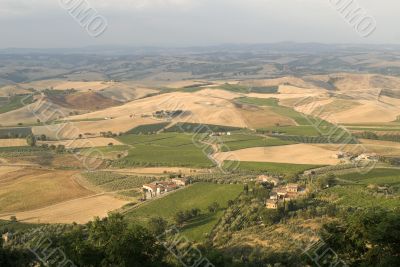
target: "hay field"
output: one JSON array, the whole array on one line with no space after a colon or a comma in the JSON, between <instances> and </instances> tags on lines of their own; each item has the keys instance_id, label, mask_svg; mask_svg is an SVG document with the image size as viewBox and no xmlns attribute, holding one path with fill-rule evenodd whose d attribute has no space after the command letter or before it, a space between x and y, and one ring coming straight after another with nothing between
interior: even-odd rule
<instances>
[{"instance_id":1,"label":"hay field","mask_svg":"<svg viewBox=\"0 0 400 267\"><path fill-rule=\"evenodd\" d=\"M62 139L75 139L79 137L79 134L86 136L85 134L89 133L93 136L99 136L101 132L106 132L110 131L114 133L119 133L128 131L138 126L143 125L152 124L160 122L160 121L149 118L134 117L130 118L128 114L127 116L125 116L113 119L96 121L88 121L68 122L55 125L43 126L36 126L32 127L32 132L36 135L40 135L44 134L49 137L57 140Z\"/></svg>"},{"instance_id":2,"label":"hay field","mask_svg":"<svg viewBox=\"0 0 400 267\"><path fill-rule=\"evenodd\" d=\"M113 82L96 81L86 82L70 81L66 81L68 82L62 82L54 86L54 89L59 90L63 90L72 89L72 88L79 91L87 91L91 90L94 91L98 91L106 88L113 84Z\"/></svg>"},{"instance_id":3,"label":"hay field","mask_svg":"<svg viewBox=\"0 0 400 267\"><path fill-rule=\"evenodd\" d=\"M227 100L208 96L198 95L189 93L173 92L175 93L170 93L151 97L130 102L124 105L82 115L70 117L70 118L75 120L93 118L111 117L118 118L129 116L129 114L133 114L136 116L146 115L151 116L152 113L159 110L176 110L180 109L186 111L191 114L184 118L180 118L177 122L180 121L196 123L203 123L228 126L241 127L245 127L246 125L234 104Z\"/></svg>"},{"instance_id":4,"label":"hay field","mask_svg":"<svg viewBox=\"0 0 400 267\"><path fill-rule=\"evenodd\" d=\"M36 210L21 212L14 212L4 216L0 215L0 219L8 220L11 215L15 215L19 221L35 223L72 223L74 222L83 224L91 220L96 216L102 218L107 216L108 212L118 209L129 202L106 195L95 195L71 200Z\"/></svg>"},{"instance_id":5,"label":"hay field","mask_svg":"<svg viewBox=\"0 0 400 267\"><path fill-rule=\"evenodd\" d=\"M44 207L61 202L72 199L90 195L92 192L82 187L75 181L74 177L77 173L77 171L65 171L49 170L29 168L23 168L15 171L0 173L0 213L4 213L20 211L25 211Z\"/></svg>"},{"instance_id":6,"label":"hay field","mask_svg":"<svg viewBox=\"0 0 400 267\"><path fill-rule=\"evenodd\" d=\"M295 145L290 145L270 147L260 148L260 147L244 149L231 152L223 152L215 154L214 156L219 162L223 162L225 160L232 160L233 158L240 161L255 162L265 162L282 163L303 164L332 165L339 163L339 161L333 157L335 153L334 151L315 145L307 144L293 144Z\"/></svg>"},{"instance_id":7,"label":"hay field","mask_svg":"<svg viewBox=\"0 0 400 267\"><path fill-rule=\"evenodd\" d=\"M382 156L400 156L400 143L387 141L360 139L361 144L348 144L344 145L324 144L317 144L318 147L336 152L337 151L342 151L356 154L363 153L375 153Z\"/></svg>"},{"instance_id":8,"label":"hay field","mask_svg":"<svg viewBox=\"0 0 400 267\"><path fill-rule=\"evenodd\" d=\"M0 139L0 147L14 147L23 146L27 146L27 143L25 139Z\"/></svg>"}]
</instances>

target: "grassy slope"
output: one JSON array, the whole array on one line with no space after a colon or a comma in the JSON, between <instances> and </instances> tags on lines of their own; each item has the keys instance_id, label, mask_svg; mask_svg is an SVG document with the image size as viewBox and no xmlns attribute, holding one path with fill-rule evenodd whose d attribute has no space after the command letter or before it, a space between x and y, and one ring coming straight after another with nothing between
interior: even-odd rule
<instances>
[{"instance_id":1,"label":"grassy slope","mask_svg":"<svg viewBox=\"0 0 400 267\"><path fill-rule=\"evenodd\" d=\"M160 216L166 219L171 223L173 223L173 217L176 212L196 208L202 209L201 210L202 215L184 227L183 234L191 240L200 241L204 239L204 234L209 233L218 220L222 215L223 209L227 207L227 201L235 199L239 195L243 188L243 185L222 185L207 183L198 183L181 190L173 193L163 198L152 201L125 215L134 222L146 223L151 217ZM210 214L206 209L214 201L218 202L222 208L218 213Z\"/></svg>"},{"instance_id":2,"label":"grassy slope","mask_svg":"<svg viewBox=\"0 0 400 267\"><path fill-rule=\"evenodd\" d=\"M340 175L338 178L349 181L359 184L366 185L371 184L386 185L384 184L391 185L395 185L400 184L400 170L398 169L375 169L366 174L354 173Z\"/></svg>"},{"instance_id":3,"label":"grassy slope","mask_svg":"<svg viewBox=\"0 0 400 267\"><path fill-rule=\"evenodd\" d=\"M272 98L265 99L257 98L244 97L242 98L238 98L236 101L240 103L253 105L260 106L265 106L269 107L272 111L280 115L293 119L299 126L282 126L268 127L260 129L259 130L267 132L272 132L283 133L287 135L311 136L330 135L339 135L343 133L335 126L326 121L322 121L306 115L299 112L289 107L279 105L278 99Z\"/></svg>"},{"instance_id":4,"label":"grassy slope","mask_svg":"<svg viewBox=\"0 0 400 267\"><path fill-rule=\"evenodd\" d=\"M33 102L33 98L32 96L26 97L28 96L14 96L5 104L4 105L0 105L0 114L15 110L23 107L24 105L29 104Z\"/></svg>"},{"instance_id":5,"label":"grassy slope","mask_svg":"<svg viewBox=\"0 0 400 267\"><path fill-rule=\"evenodd\" d=\"M396 186L400 185L400 170L396 169L375 169L366 174L354 173L346 174L337 176L339 179L348 181L350 183L342 183L339 185L321 192L320 197L324 199L328 199L329 201L345 207L359 207L363 208L378 207L390 209L398 208L400 204L400 200L398 195L392 195L388 197L383 194L377 194L367 188L369 184Z\"/></svg>"}]
</instances>

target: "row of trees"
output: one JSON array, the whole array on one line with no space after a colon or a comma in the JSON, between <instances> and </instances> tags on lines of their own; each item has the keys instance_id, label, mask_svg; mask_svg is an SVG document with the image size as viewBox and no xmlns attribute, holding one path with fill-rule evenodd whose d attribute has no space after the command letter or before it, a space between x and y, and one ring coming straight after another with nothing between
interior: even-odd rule
<instances>
[{"instance_id":1,"label":"row of trees","mask_svg":"<svg viewBox=\"0 0 400 267\"><path fill-rule=\"evenodd\" d=\"M52 252L56 249L64 254L66 259L70 260L76 266L120 266L145 267L172 266L168 259L168 252L161 243L157 240L156 236L147 229L137 225L130 225L120 214L114 214L104 219L97 219L85 225L75 225L64 228L62 231L52 231L52 225L34 234L40 237L34 236L22 242L17 242L24 239L22 234L19 238L15 238L15 243L5 245L4 247L0 240L0 266L25 266L41 266L44 264L29 249L34 247L40 257L43 254ZM56 259L52 257L46 262L46 266L61 266L66 263L61 263L64 259L60 257L57 262L49 262ZM40 241L47 241L42 245ZM44 254L42 260L48 256Z\"/></svg>"}]
</instances>

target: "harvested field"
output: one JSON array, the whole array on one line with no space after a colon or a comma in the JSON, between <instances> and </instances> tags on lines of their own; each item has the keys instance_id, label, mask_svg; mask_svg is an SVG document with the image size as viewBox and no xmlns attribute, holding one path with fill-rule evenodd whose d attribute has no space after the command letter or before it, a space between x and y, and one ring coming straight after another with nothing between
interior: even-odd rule
<instances>
[{"instance_id":1,"label":"harvested field","mask_svg":"<svg viewBox=\"0 0 400 267\"><path fill-rule=\"evenodd\" d=\"M96 216L102 217L106 217L108 213L119 208L128 203L127 201L122 200L106 195L94 195L96 196L91 196L72 200L35 210L23 212L10 213L6 215L0 215L0 219L9 219L10 215L15 215L19 221L37 223L72 223L74 222L83 224L91 220Z\"/></svg>"},{"instance_id":2,"label":"harvested field","mask_svg":"<svg viewBox=\"0 0 400 267\"><path fill-rule=\"evenodd\" d=\"M85 134L89 134L92 136L99 136L101 132L106 132L110 131L114 133L119 133L128 131L140 125L153 124L159 122L159 121L149 118L142 118L138 117L134 118L130 118L129 116L106 120L94 121L84 121L63 123L55 125L41 126L36 126L31 129L35 135L41 135L43 134L53 139L74 139L79 138L79 134L82 134L84 136L88 136Z\"/></svg>"},{"instance_id":3,"label":"harvested field","mask_svg":"<svg viewBox=\"0 0 400 267\"><path fill-rule=\"evenodd\" d=\"M27 144L26 139L0 139L0 147L14 147L23 146L27 146Z\"/></svg>"},{"instance_id":4,"label":"harvested field","mask_svg":"<svg viewBox=\"0 0 400 267\"><path fill-rule=\"evenodd\" d=\"M9 173L15 172L21 170L22 168L23 167L13 166L0 166L0 177L1 177ZM2 161L0 158L0 163L1 165Z\"/></svg>"},{"instance_id":5,"label":"harvested field","mask_svg":"<svg viewBox=\"0 0 400 267\"><path fill-rule=\"evenodd\" d=\"M314 145L306 144L294 144L296 145L276 146L278 147L252 148L244 149L231 152L227 152L217 153L215 156L219 162L223 162L225 160L231 160L234 158L240 161L257 162L265 162L286 163L301 164L332 165L339 163L339 160L333 158L334 152L330 150Z\"/></svg>"},{"instance_id":6,"label":"harvested field","mask_svg":"<svg viewBox=\"0 0 400 267\"><path fill-rule=\"evenodd\" d=\"M341 151L348 152L353 154L368 153L375 153L382 156L400 156L400 143L396 142L384 141L373 140L361 139L361 144L350 144L342 145L324 144L320 144L316 146L333 151Z\"/></svg>"},{"instance_id":7,"label":"harvested field","mask_svg":"<svg viewBox=\"0 0 400 267\"><path fill-rule=\"evenodd\" d=\"M132 114L131 121L142 116L152 116L153 113L160 110L184 110L187 115L176 119L176 122L182 121L186 122L199 123L239 127L247 127L234 104L227 100L208 96L196 95L189 93L174 92L174 93L164 94L133 101L121 106L109 108L104 110L82 115L70 117L70 119L76 120L92 118L97 118L114 117L116 121L120 121L125 118L129 119ZM131 124L128 130L134 128Z\"/></svg>"},{"instance_id":8,"label":"harvested field","mask_svg":"<svg viewBox=\"0 0 400 267\"><path fill-rule=\"evenodd\" d=\"M256 129L261 128L278 125L297 125L293 119L286 117L274 112L269 106L264 108L250 109L243 109L245 108L240 109L240 114L242 117L248 128Z\"/></svg>"},{"instance_id":9,"label":"harvested field","mask_svg":"<svg viewBox=\"0 0 400 267\"><path fill-rule=\"evenodd\" d=\"M108 98L96 92L83 92L79 93L65 95L61 95L61 94L49 96L49 101L65 108L81 110L97 110L119 105L122 104L121 102Z\"/></svg>"},{"instance_id":10,"label":"harvested field","mask_svg":"<svg viewBox=\"0 0 400 267\"><path fill-rule=\"evenodd\" d=\"M92 192L84 188L75 181L74 177L77 173L77 171L61 171L27 168L13 171L7 170L9 171L0 174L0 213L6 213L20 211L25 211L44 207L68 200L90 195Z\"/></svg>"},{"instance_id":11,"label":"harvested field","mask_svg":"<svg viewBox=\"0 0 400 267\"><path fill-rule=\"evenodd\" d=\"M57 90L61 90L74 89L80 91L90 91L88 90L97 91L109 87L112 83L105 82L101 81L83 82L67 81L69 82L62 82L53 87Z\"/></svg>"}]
</instances>

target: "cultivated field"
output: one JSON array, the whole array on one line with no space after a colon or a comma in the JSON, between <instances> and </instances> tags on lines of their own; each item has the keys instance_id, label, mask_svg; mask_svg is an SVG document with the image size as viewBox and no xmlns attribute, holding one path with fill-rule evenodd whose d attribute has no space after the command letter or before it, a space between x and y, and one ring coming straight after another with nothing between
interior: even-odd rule
<instances>
[{"instance_id":1,"label":"cultivated field","mask_svg":"<svg viewBox=\"0 0 400 267\"><path fill-rule=\"evenodd\" d=\"M0 139L0 147L12 147L27 146L27 143L25 139Z\"/></svg>"},{"instance_id":2,"label":"cultivated field","mask_svg":"<svg viewBox=\"0 0 400 267\"><path fill-rule=\"evenodd\" d=\"M144 166L152 167L153 166L168 166L172 167L176 166L187 167L212 167L213 163L208 158L202 149L202 144L198 143L199 147L194 144L192 139L192 135L175 133L163 133L165 134L151 135L128 135L117 138L123 143L134 146L128 150L128 155L115 163L114 166L119 168L123 167Z\"/></svg>"},{"instance_id":3,"label":"cultivated field","mask_svg":"<svg viewBox=\"0 0 400 267\"><path fill-rule=\"evenodd\" d=\"M243 161L239 162L235 162L225 161L224 164L224 169L232 171L248 171L258 173L268 173L274 175L282 175L286 178L290 178L295 176L298 174L302 174L304 171L320 167L322 165L300 164L278 163L264 162L247 162Z\"/></svg>"},{"instance_id":4,"label":"cultivated field","mask_svg":"<svg viewBox=\"0 0 400 267\"><path fill-rule=\"evenodd\" d=\"M59 145L63 145L67 148L83 148L102 147L106 147L110 144L118 146L123 144L119 142L119 141L113 138L108 138L99 137L95 138L87 138L70 140L56 141L41 141L37 143L41 144L45 144L58 146Z\"/></svg>"},{"instance_id":5,"label":"cultivated field","mask_svg":"<svg viewBox=\"0 0 400 267\"><path fill-rule=\"evenodd\" d=\"M25 211L44 207L61 202L72 199L90 195L92 193L78 184L73 177L78 173L75 171L54 171L38 169L24 168L24 169L11 172L7 171L6 173L0 175L0 214L19 211Z\"/></svg>"},{"instance_id":6,"label":"cultivated field","mask_svg":"<svg viewBox=\"0 0 400 267\"><path fill-rule=\"evenodd\" d=\"M331 150L325 149L315 145L307 144L295 144L291 145L282 146L259 148L261 147L242 149L237 151L216 153L215 157L221 162L228 160L234 155L234 158L240 161L261 162L292 163L295 164L305 164L328 165L334 165L340 162L332 156L336 153Z\"/></svg>"},{"instance_id":7,"label":"cultivated field","mask_svg":"<svg viewBox=\"0 0 400 267\"><path fill-rule=\"evenodd\" d=\"M39 209L23 212L13 212L4 216L0 215L0 219L9 219L11 215L15 215L20 222L43 223L86 223L91 220L92 220L97 216L101 218L106 217L110 212L120 208L129 202L106 195L95 195L71 200Z\"/></svg>"},{"instance_id":8,"label":"cultivated field","mask_svg":"<svg viewBox=\"0 0 400 267\"><path fill-rule=\"evenodd\" d=\"M228 200L234 200L240 193L243 189L243 185L220 185L208 183L198 183L173 193L165 197L149 202L130 212L126 216L132 221L145 223L152 217L160 216L166 219L171 223L173 223L173 217L176 212L196 208L201 209L202 216L190 222L183 229L182 234L186 235L189 239L198 241L200 240L204 240L205 234L209 233L218 220L223 214L222 210L226 208ZM220 204L221 208L219 212L210 214L206 209L214 201Z\"/></svg>"}]
</instances>

